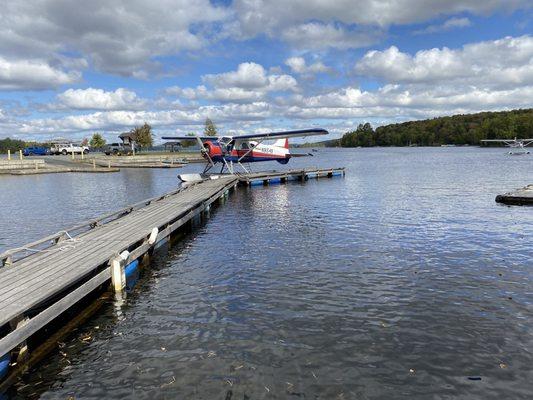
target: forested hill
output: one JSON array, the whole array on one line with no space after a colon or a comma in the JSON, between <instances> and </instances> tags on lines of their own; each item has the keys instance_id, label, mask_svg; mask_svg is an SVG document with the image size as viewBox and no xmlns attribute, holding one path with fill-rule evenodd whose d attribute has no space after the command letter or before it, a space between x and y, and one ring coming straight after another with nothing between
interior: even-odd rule
<instances>
[{"instance_id":1,"label":"forested hill","mask_svg":"<svg viewBox=\"0 0 533 400\"><path fill-rule=\"evenodd\" d=\"M475 114L459 115L381 126L374 130L370 124L360 124L355 131L347 132L340 140L340 145L344 147L395 146L407 146L412 145L427 146L447 144L464 145L462 144L479 145L482 139L511 138L533 138L533 109L521 109L512 111L492 112L484 112Z\"/></svg>"}]
</instances>

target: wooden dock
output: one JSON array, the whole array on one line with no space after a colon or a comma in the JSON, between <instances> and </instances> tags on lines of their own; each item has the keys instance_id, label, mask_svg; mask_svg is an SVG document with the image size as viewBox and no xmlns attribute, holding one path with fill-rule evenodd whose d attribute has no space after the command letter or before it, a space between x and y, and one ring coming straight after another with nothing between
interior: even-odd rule
<instances>
[{"instance_id":1,"label":"wooden dock","mask_svg":"<svg viewBox=\"0 0 533 400\"><path fill-rule=\"evenodd\" d=\"M136 267L141 259L169 240L172 233L200 214L209 210L213 202L226 199L230 191L236 188L239 183L245 185L264 184L294 180L306 180L313 177L330 177L344 175L344 168L329 169L311 169L261 172L252 174L228 175L189 184L165 195L146 200L126 208L76 226L16 249L9 250L0 255L0 390L7 381L1 382L6 370L6 363L24 360L23 354L27 352L26 341L59 316L96 290L104 288L111 282L111 287L119 293L125 290L127 272L130 267Z\"/></svg>"},{"instance_id":2,"label":"wooden dock","mask_svg":"<svg viewBox=\"0 0 533 400\"><path fill-rule=\"evenodd\" d=\"M529 205L533 204L533 184L516 190L511 192L496 196L495 202L511 205Z\"/></svg>"},{"instance_id":3,"label":"wooden dock","mask_svg":"<svg viewBox=\"0 0 533 400\"><path fill-rule=\"evenodd\" d=\"M170 237L171 233L208 208L216 200L227 195L228 191L237 185L237 177L225 177L193 184L160 197L142 202L117 212L58 233L20 248L8 251L0 255L0 297L0 327L11 325L11 331L0 339L0 357L10 352L48 323L105 282L112 280L113 286L118 292L125 287L125 267ZM41 310L36 315L34 310Z\"/></svg>"},{"instance_id":4,"label":"wooden dock","mask_svg":"<svg viewBox=\"0 0 533 400\"><path fill-rule=\"evenodd\" d=\"M276 183L284 183L291 180L304 181L313 178L318 178L338 176L345 176L345 168L338 168L322 169L314 168L312 169L296 169L284 171L266 171L254 173L242 174L237 174L240 184L249 186L260 185L266 185Z\"/></svg>"}]
</instances>

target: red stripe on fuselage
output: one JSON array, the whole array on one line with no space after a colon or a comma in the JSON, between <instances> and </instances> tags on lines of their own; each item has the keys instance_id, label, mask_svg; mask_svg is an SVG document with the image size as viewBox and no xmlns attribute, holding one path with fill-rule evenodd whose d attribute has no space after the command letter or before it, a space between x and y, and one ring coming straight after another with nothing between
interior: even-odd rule
<instances>
[{"instance_id":1,"label":"red stripe on fuselage","mask_svg":"<svg viewBox=\"0 0 533 400\"><path fill-rule=\"evenodd\" d=\"M240 157L245 156L245 158L261 157L262 158L273 158L271 159L288 158L286 157L291 155L287 154L277 154L265 153L256 151L252 151L250 152L247 150L232 150L231 155L231 156Z\"/></svg>"}]
</instances>

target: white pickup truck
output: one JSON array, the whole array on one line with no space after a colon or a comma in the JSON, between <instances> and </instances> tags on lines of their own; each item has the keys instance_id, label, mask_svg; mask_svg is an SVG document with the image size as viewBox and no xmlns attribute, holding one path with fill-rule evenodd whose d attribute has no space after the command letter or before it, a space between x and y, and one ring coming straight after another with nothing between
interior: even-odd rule
<instances>
[{"instance_id":1,"label":"white pickup truck","mask_svg":"<svg viewBox=\"0 0 533 400\"><path fill-rule=\"evenodd\" d=\"M65 155L70 154L80 154L82 153L87 154L89 151L89 147L71 143L59 143L57 144L53 144L50 150L50 154L54 154L58 155L61 154Z\"/></svg>"}]
</instances>

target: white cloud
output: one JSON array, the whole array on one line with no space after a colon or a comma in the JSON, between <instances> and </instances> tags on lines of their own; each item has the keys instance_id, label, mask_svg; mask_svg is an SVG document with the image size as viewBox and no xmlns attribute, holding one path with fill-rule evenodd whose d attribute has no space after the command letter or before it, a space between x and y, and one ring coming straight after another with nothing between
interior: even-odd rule
<instances>
[{"instance_id":1,"label":"white cloud","mask_svg":"<svg viewBox=\"0 0 533 400\"><path fill-rule=\"evenodd\" d=\"M335 120L380 118L383 122L400 119L424 118L457 113L467 113L485 110L496 110L529 107L533 98L533 86L498 91L482 89L457 88L453 89L437 87L411 90L400 85L387 85L376 91L366 91L356 87L348 87L327 92L323 94L307 97L297 94L278 104L261 101L244 104L231 104L199 106L188 109L177 108L158 111L109 111L55 118L34 119L24 123L10 124L10 134L14 133L32 135L61 133L66 135L97 130L104 131L121 131L146 122L151 123L157 132L179 129L201 128L207 116L227 129L238 130L247 122L266 124L274 117L289 120L321 120L327 127L331 124L323 120Z\"/></svg>"},{"instance_id":2,"label":"white cloud","mask_svg":"<svg viewBox=\"0 0 533 400\"><path fill-rule=\"evenodd\" d=\"M226 72L227 73L204 75L203 80L216 87L236 87L246 89L250 89L261 88L267 85L268 81L265 69L259 64L251 62L246 62L239 65L236 71Z\"/></svg>"},{"instance_id":3,"label":"white cloud","mask_svg":"<svg viewBox=\"0 0 533 400\"><path fill-rule=\"evenodd\" d=\"M0 90L41 90L55 88L62 85L76 83L81 77L80 73L76 71L65 71L53 67L42 61L8 60L0 56Z\"/></svg>"},{"instance_id":4,"label":"white cloud","mask_svg":"<svg viewBox=\"0 0 533 400\"><path fill-rule=\"evenodd\" d=\"M367 29L360 31L349 30L342 26L330 23L326 24L315 22L311 22L286 28L280 36L293 47L304 50L318 50L328 48L344 49L365 47L377 42L382 33L373 29Z\"/></svg>"},{"instance_id":5,"label":"white cloud","mask_svg":"<svg viewBox=\"0 0 533 400\"><path fill-rule=\"evenodd\" d=\"M388 82L428 82L438 79L448 78L460 76L468 76L471 72L465 69L463 65L455 55L454 51L447 48L426 50L420 51L413 57L408 54L401 52L396 46L393 46L383 51L374 50L367 52L361 60L355 65L356 72L362 75L376 77Z\"/></svg>"},{"instance_id":6,"label":"white cloud","mask_svg":"<svg viewBox=\"0 0 533 400\"><path fill-rule=\"evenodd\" d=\"M218 106L202 106L192 110L184 110L178 109L159 111L109 111L80 115L71 115L67 117L35 119L19 125L12 133L37 134L71 134L81 132L99 130L121 131L147 122L157 129L169 129L184 125L189 126L193 125L202 126L207 116L219 123L238 121L256 121L263 120L271 115L271 106L263 101L249 104L230 104Z\"/></svg>"},{"instance_id":7,"label":"white cloud","mask_svg":"<svg viewBox=\"0 0 533 400\"><path fill-rule=\"evenodd\" d=\"M316 113L313 118L322 118L327 116L337 118L348 117L355 114L371 116L377 109L386 115L392 112L410 113L414 110L423 110L427 113L437 112L449 114L451 110L463 110L471 112L485 109L527 107L533 97L533 87L523 87L506 90L497 91L482 89L469 89L465 90L441 88L425 88L417 90L410 90L398 85L387 85L374 92L364 91L359 88L349 87L306 98L302 97L294 98L291 114L303 116L307 115L311 116Z\"/></svg>"},{"instance_id":8,"label":"white cloud","mask_svg":"<svg viewBox=\"0 0 533 400\"><path fill-rule=\"evenodd\" d=\"M268 74L262 65L251 62L241 63L236 70L218 74L211 74L203 76L202 80L211 87L209 88L204 85L200 85L195 88L189 88L173 87L167 88L166 93L171 95L175 95L190 100L211 100L216 101L242 103L255 102L266 99L267 95L272 92L279 92L296 91L298 88L298 83L292 76L283 74Z\"/></svg>"},{"instance_id":9,"label":"white cloud","mask_svg":"<svg viewBox=\"0 0 533 400\"><path fill-rule=\"evenodd\" d=\"M377 42L391 25L403 25L424 22L447 16L452 17L440 25L433 25L427 28L427 32L435 32L468 26L471 22L466 16L457 17L458 14L487 15L498 11L511 12L518 9L528 9L532 7L531 2L526 0L435 0L430 2L423 0L336 0L236 0L232 5L236 18L231 20L226 26L232 37L249 38L261 34L265 34L273 38L280 38L299 50L320 50L330 48L345 49L366 47Z\"/></svg>"},{"instance_id":10,"label":"white cloud","mask_svg":"<svg viewBox=\"0 0 533 400\"><path fill-rule=\"evenodd\" d=\"M148 77L150 73L157 72L161 67L156 58L160 56L173 55L186 50L200 49L206 42L206 38L199 33L193 33L193 27L198 31L200 26L224 20L229 16L228 10L223 7L215 7L207 0L199 0L192 2L185 0L161 0L149 3L141 0L117 0L113 1L95 0L85 2L81 10L79 0L47 0L24 2L16 0L3 0L2 5L2 23L0 27L0 53L16 59L32 59L67 58L64 54L71 52L79 53L101 71L127 76Z\"/></svg>"},{"instance_id":11,"label":"white cloud","mask_svg":"<svg viewBox=\"0 0 533 400\"><path fill-rule=\"evenodd\" d=\"M244 103L262 100L265 96L266 92L262 90L252 90L236 87L219 88L209 89L205 85L200 85L195 88L186 88L174 87L168 88L166 92L169 94L184 98L188 100L200 100L198 99L226 102Z\"/></svg>"},{"instance_id":12,"label":"white cloud","mask_svg":"<svg viewBox=\"0 0 533 400\"><path fill-rule=\"evenodd\" d=\"M410 24L430 20L440 16L455 15L459 13L486 14L501 10L508 11L531 7L531 2L527 0L436 0L432 1L420 0L335 0L236 0L233 5L243 34L250 36L265 32L276 35L277 30L312 21L320 21L324 23L339 22L350 25L354 24L386 27L390 25Z\"/></svg>"},{"instance_id":13,"label":"white cloud","mask_svg":"<svg viewBox=\"0 0 533 400\"><path fill-rule=\"evenodd\" d=\"M37 118L12 112L15 107L3 103L0 113L0 135L10 134L58 134L75 135L96 130L119 131L147 122L153 125L157 132L201 127L207 115L227 131L260 124L287 123L307 124L318 120L326 125L371 118L384 121L493 110L529 107L533 104L533 38L527 35L520 37L507 37L497 40L469 44L457 49L441 48L427 49L411 54L392 46L386 49L369 51L355 64L355 71L362 76L376 78L383 82L380 88L368 91L351 81L343 87L329 88L319 85L310 85L300 88L295 78L276 67L265 69L262 65L251 62L242 63L233 70L215 74L203 75L201 85L193 87L172 87L165 90L166 97L153 100L139 98L134 91L124 88L110 91L95 87L66 90L57 96L57 108L77 110L71 115L54 118ZM8 61L7 76L0 65L0 89L9 84L13 88L44 88L60 86L80 78L80 71L88 66L85 56L66 57L55 55L52 61ZM328 72L328 67L309 55L288 58L284 63L301 79L306 79L306 75ZM331 23L334 30L345 25ZM32 108L32 104L22 102L24 107ZM92 111L81 114L84 109Z\"/></svg>"},{"instance_id":14,"label":"white cloud","mask_svg":"<svg viewBox=\"0 0 533 400\"><path fill-rule=\"evenodd\" d=\"M424 29L420 30L414 32L414 34L425 34L443 32L458 28L463 28L471 26L472 24L469 18L465 17L460 18L458 17L454 17L447 19L444 23L435 25L430 25Z\"/></svg>"},{"instance_id":15,"label":"white cloud","mask_svg":"<svg viewBox=\"0 0 533 400\"><path fill-rule=\"evenodd\" d=\"M533 101L533 38L528 35L516 38L508 37L497 40L469 44L455 50L445 48L420 51L413 56L399 51L395 46L383 51L369 51L356 66L357 72L382 79L386 84L377 90L369 91L350 86L307 97L297 94L280 102L280 107L286 110L284 115L288 118L317 119L374 118L388 119L401 118L426 118L441 115L476 112L484 110L495 110L532 107ZM301 68L301 60L292 63Z\"/></svg>"},{"instance_id":16,"label":"white cloud","mask_svg":"<svg viewBox=\"0 0 533 400\"><path fill-rule=\"evenodd\" d=\"M132 91L123 88L119 88L114 91L105 91L101 89L89 88L85 89L69 89L57 96L60 105L71 109L84 110L131 110L140 109L146 106L146 102L137 97L136 93Z\"/></svg>"},{"instance_id":17,"label":"white cloud","mask_svg":"<svg viewBox=\"0 0 533 400\"><path fill-rule=\"evenodd\" d=\"M266 91L292 91L297 90L297 82L292 76L288 75L270 75L268 78L268 84L265 88Z\"/></svg>"},{"instance_id":18,"label":"white cloud","mask_svg":"<svg viewBox=\"0 0 533 400\"><path fill-rule=\"evenodd\" d=\"M290 67L291 71L298 74L312 74L329 72L332 70L320 61L314 63L307 66L305 59L302 57L292 57L285 60L285 64Z\"/></svg>"},{"instance_id":19,"label":"white cloud","mask_svg":"<svg viewBox=\"0 0 533 400\"><path fill-rule=\"evenodd\" d=\"M393 46L383 51L368 51L356 65L355 69L358 74L374 77L387 82L398 83L415 83L434 84L439 83L450 85L455 82L471 85L492 87L497 86L510 87L533 84L533 36L523 36L518 38L508 37L497 40L468 44L456 50L446 48L425 50L417 52L414 56L401 52L397 47Z\"/></svg>"},{"instance_id":20,"label":"white cloud","mask_svg":"<svg viewBox=\"0 0 533 400\"><path fill-rule=\"evenodd\" d=\"M0 54L11 62L22 61L45 64L59 72L80 74L81 70L91 67L103 72L140 78L146 78L163 73L170 67L161 58L200 49L224 37L247 38L262 34L287 41L293 47L305 50L332 48L347 49L367 46L375 42L389 25L424 22L440 17L469 13L475 15L531 7L531 2L526 0L437 0L429 2L424 0L336 0L237 0L227 6L216 6L208 0L162 0L150 3L140 0L95 0L83 3L83 13L77 0L47 0L33 1L3 0L2 5L2 23L0 27ZM441 28L464 26L468 18L450 18ZM220 33L219 24L225 24L226 30ZM20 87L16 82L4 87Z\"/></svg>"},{"instance_id":21,"label":"white cloud","mask_svg":"<svg viewBox=\"0 0 533 400\"><path fill-rule=\"evenodd\" d=\"M533 101L533 38L528 35L516 38L508 37L498 40L468 44L459 49L433 49L421 51L413 55L401 52L394 46L382 51L369 51L355 67L358 73L379 78L387 84L378 89L370 91L351 86L305 97L299 94L279 101L279 105L285 107L287 118L318 119L369 118L422 118L459 113L469 113L487 110L495 110L532 107Z\"/></svg>"}]
</instances>

